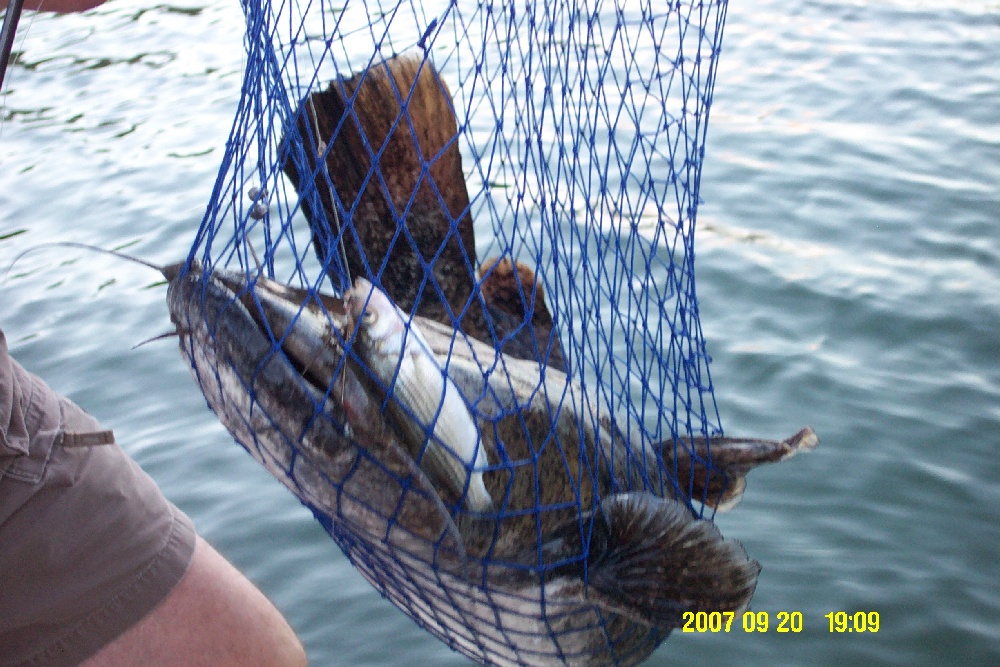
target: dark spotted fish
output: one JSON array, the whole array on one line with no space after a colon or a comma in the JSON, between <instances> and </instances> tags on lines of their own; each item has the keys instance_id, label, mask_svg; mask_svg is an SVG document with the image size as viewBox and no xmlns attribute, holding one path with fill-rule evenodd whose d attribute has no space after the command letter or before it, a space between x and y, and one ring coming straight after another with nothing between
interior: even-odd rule
<instances>
[{"instance_id":1,"label":"dark spotted fish","mask_svg":"<svg viewBox=\"0 0 1000 667\"><path fill-rule=\"evenodd\" d=\"M363 575L421 625L483 664L635 664L647 656L690 611L741 611L750 603L760 568L735 541L725 540L712 523L697 519L683 500L686 490L669 474L674 462L663 455L667 448L642 445L638 434L624 432L565 375L531 361L510 358L439 323L418 317L408 322L409 331L446 377L430 378L440 401L443 385L456 387L476 432L455 428L442 441L466 436L468 442L451 441L461 473L429 474L414 458L412 396L428 378L416 373L398 373L386 383L391 357L360 344L354 330L371 300L361 289L343 300L279 285L265 278L168 266L168 303L183 352L211 408L240 443L317 514ZM753 466L753 441L742 441L733 471L742 475ZM489 511L474 511L469 500L478 475L491 504ZM425 423L424 440L433 440L435 424ZM711 442L713 457L726 450L725 443ZM423 421L442 418L418 407ZM484 467L477 452L481 450L490 464ZM400 381L410 385L396 396Z\"/></svg>"}]
</instances>

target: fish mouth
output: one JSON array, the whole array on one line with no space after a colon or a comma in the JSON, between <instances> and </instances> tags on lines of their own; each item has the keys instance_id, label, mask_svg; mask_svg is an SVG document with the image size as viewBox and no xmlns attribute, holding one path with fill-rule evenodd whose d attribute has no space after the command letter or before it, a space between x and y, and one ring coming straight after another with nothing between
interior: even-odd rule
<instances>
[{"instance_id":1,"label":"fish mouth","mask_svg":"<svg viewBox=\"0 0 1000 667\"><path fill-rule=\"evenodd\" d=\"M261 277L253 278L237 272L214 271L205 275L197 263L193 263L187 275L189 280L195 277L203 285L204 319L211 321L212 305L223 306L214 309L218 318L227 318L243 328L244 336L264 336L275 350L279 349L290 363L315 391L327 394L344 358L345 341L342 332L348 323L344 302L336 298L284 285ZM179 298L168 297L172 320L179 331L191 328L191 312L184 316L184 304L190 304L191 292L175 285L185 269L184 262L164 267L163 272L171 284L171 289L179 289L185 293ZM231 305L223 304L227 299Z\"/></svg>"},{"instance_id":2,"label":"fish mouth","mask_svg":"<svg viewBox=\"0 0 1000 667\"><path fill-rule=\"evenodd\" d=\"M464 561L464 547L452 517L430 479L416 464L393 427L381 414L382 405L363 366L346 350L341 330L347 319L340 299L285 286L268 279L220 270L206 272L196 263L164 267L169 283L167 301L183 354L211 409L239 443L314 512L337 540L331 520L432 563Z\"/></svg>"},{"instance_id":3,"label":"fish mouth","mask_svg":"<svg viewBox=\"0 0 1000 667\"><path fill-rule=\"evenodd\" d=\"M184 291L185 279L175 267L170 267L171 288L186 294L168 297L179 333L204 321L210 327L256 351L252 354L240 353L239 345L230 345L228 351L239 376L256 380L259 364L286 362L295 377L282 368L282 384L299 384L284 402L276 396L270 400L272 410L283 416L300 409L287 404L312 404L318 417L330 417L348 440L365 431L378 431L359 445L379 455L398 445L409 454L412 463L427 472L436 492L456 513L464 502L472 512L492 511L492 502L482 482L482 473L471 469L459 454L462 443L447 443L457 449L446 451L436 438L457 418L452 408L439 415L413 396L423 397L425 378L379 373L371 364L385 361L383 353L373 352L365 342L368 337L349 312L351 304L339 298L284 285L262 277L248 277L234 272L215 271L205 276L193 265L194 279L202 284L201 295ZM463 433L475 445L478 440L473 416L466 412L468 427ZM203 302L193 313L176 315L173 310L191 309L192 297ZM449 386L456 395L459 390L438 375L438 383ZM274 369L269 369L264 383L280 374ZM206 347L214 340L192 337ZM427 435L427 424L432 425L434 436ZM392 443L381 442L392 433ZM445 393L454 402L465 401ZM264 350L265 345L271 349L270 358ZM292 421L299 424L304 414Z\"/></svg>"}]
</instances>

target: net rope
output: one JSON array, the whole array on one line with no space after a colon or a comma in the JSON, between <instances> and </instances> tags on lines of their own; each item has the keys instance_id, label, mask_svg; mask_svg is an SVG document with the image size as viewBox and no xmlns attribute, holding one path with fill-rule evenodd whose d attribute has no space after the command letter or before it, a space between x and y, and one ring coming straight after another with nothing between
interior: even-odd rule
<instances>
[{"instance_id":1,"label":"net rope","mask_svg":"<svg viewBox=\"0 0 1000 667\"><path fill-rule=\"evenodd\" d=\"M247 285L232 297L260 307L265 280L294 287L301 302L330 310L319 294L342 297L357 277L367 278L400 307L408 327L433 328L415 315L441 323L452 338L436 355L443 372L455 378L465 367L448 356L469 349L488 380L476 396L455 380L480 430L508 445L507 416L528 434L530 455L520 460L499 444L490 455L489 470L508 470L507 496L491 487L495 515L534 521L527 542L503 550L498 529L477 548L468 537L462 493L440 499L456 531L422 535L405 513L414 507L440 502L413 475L407 476L351 427L346 370L355 366L387 422L421 421L412 404L390 410L403 372L401 364L387 377L367 370L370 359L356 348L357 330L334 327L341 351L329 385L307 394L311 416L275 450L260 433L287 430L287 418L258 399L266 363L294 364L286 354L289 332L271 326L259 367L247 372L220 353L195 370L213 410L239 412L226 422L238 440L308 505L359 571L386 597L448 645L485 664L632 664L649 654L671 629L596 603L589 588L574 597L565 592L566 568L579 566L585 587L594 573L595 517L618 511L600 503L614 494L640 490L681 503L692 516L712 519L707 479L719 473L689 443L722 435L695 293L693 244L704 146L726 2L576 1L246 0L245 83L216 183L188 259L202 269L202 295L213 271L243 276ZM350 471L332 473L304 443L308 431L322 428L353 443ZM538 471L553 464L573 471L578 483L556 503L545 495ZM630 472L606 448L607 433L618 433L641 451L663 447ZM367 474L400 487L385 503L350 487ZM233 371L252 408L213 400ZM379 134L364 96L381 80L384 129ZM554 557L549 546L554 533L580 540L580 552ZM449 548L480 565L472 572L441 564ZM416 159L404 169L398 157L398 138L414 137ZM525 417L524 405L541 401L550 432ZM533 388L508 379L522 373L518 359L533 365ZM519 465L534 481L517 504ZM417 462L436 441L434 428L426 427ZM384 234L387 251L374 250L368 228ZM493 565L521 572L522 579L494 577ZM500 290L501 266L517 276ZM412 255L403 274L394 252ZM430 425L445 416L442 403L432 410ZM453 177L455 154L460 154L460 188ZM541 307L552 319L533 320L530 312ZM544 523L557 513L570 527ZM391 69L406 62L410 79ZM430 219L444 231L431 240ZM330 412L339 397L347 409ZM433 114L420 105L440 103Z\"/></svg>"}]
</instances>

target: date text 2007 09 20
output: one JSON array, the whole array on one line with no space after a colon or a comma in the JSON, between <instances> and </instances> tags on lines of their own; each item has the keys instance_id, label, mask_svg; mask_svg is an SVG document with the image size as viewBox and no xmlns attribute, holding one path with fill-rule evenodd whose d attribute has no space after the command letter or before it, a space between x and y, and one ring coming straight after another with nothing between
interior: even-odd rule
<instances>
[{"instance_id":1,"label":"date text 2007 09 20","mask_svg":"<svg viewBox=\"0 0 1000 667\"><path fill-rule=\"evenodd\" d=\"M763 611L754 612L748 611L742 614L741 624L744 632L758 632L797 633L803 630L803 614L797 611L780 611L775 614L775 622L771 624L770 613ZM879 612L856 612L852 614L843 611L829 613L825 615L829 622L829 631L837 633L878 633L880 625ZM730 632L736 616L735 612L703 612L683 612L683 621L682 632L714 632Z\"/></svg>"}]
</instances>

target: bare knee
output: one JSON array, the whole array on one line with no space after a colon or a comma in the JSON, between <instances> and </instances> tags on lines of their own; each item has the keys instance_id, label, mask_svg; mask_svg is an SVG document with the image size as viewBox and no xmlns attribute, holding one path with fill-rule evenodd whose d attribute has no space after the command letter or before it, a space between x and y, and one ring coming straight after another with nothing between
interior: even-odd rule
<instances>
[{"instance_id":1,"label":"bare knee","mask_svg":"<svg viewBox=\"0 0 1000 667\"><path fill-rule=\"evenodd\" d=\"M86 661L82 667L111 667L140 664L156 667L204 666L223 667L301 667L307 664L303 647L283 616L259 590L199 536L189 569L164 601L124 634Z\"/></svg>"}]
</instances>

